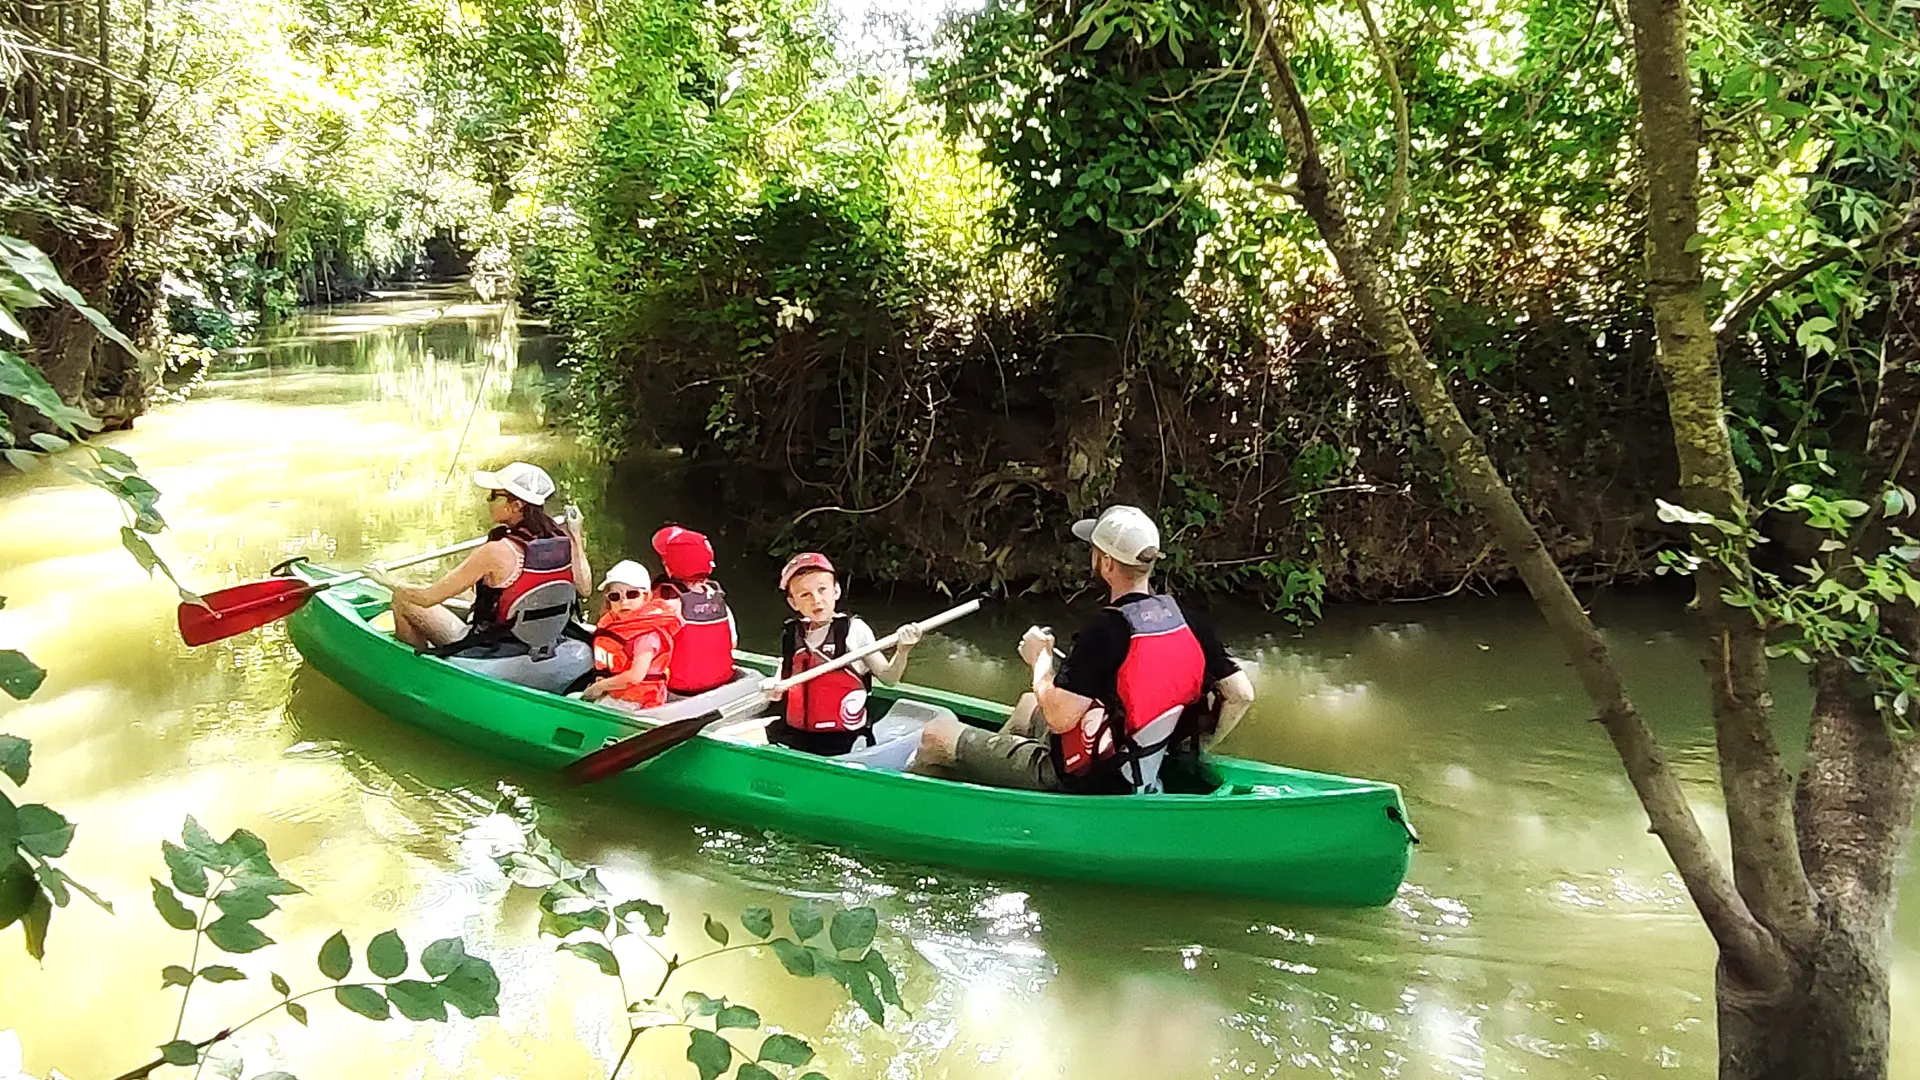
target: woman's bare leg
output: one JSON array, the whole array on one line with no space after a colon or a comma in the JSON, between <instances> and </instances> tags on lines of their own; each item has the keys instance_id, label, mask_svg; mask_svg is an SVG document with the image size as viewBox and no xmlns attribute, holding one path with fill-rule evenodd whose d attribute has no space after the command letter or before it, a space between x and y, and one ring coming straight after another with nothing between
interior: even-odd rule
<instances>
[{"instance_id":1,"label":"woman's bare leg","mask_svg":"<svg viewBox=\"0 0 1920 1080\"><path fill-rule=\"evenodd\" d=\"M442 606L423 607L395 597L391 604L396 636L399 640L416 648L449 644L465 636L469 626L459 616Z\"/></svg>"}]
</instances>

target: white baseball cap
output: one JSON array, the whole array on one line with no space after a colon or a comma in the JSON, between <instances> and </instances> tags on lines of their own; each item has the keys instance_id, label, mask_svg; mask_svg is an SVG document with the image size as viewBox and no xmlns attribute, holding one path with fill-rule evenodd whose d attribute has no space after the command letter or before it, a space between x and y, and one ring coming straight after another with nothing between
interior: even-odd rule
<instances>
[{"instance_id":1,"label":"white baseball cap","mask_svg":"<svg viewBox=\"0 0 1920 1080\"><path fill-rule=\"evenodd\" d=\"M642 565L632 560L622 560L609 568L600 586L601 591L611 584L623 584L643 589L651 589L651 579L648 570Z\"/></svg>"},{"instance_id":2,"label":"white baseball cap","mask_svg":"<svg viewBox=\"0 0 1920 1080\"><path fill-rule=\"evenodd\" d=\"M542 506L555 490L555 484L546 471L530 463L515 461L496 471L478 470L473 475L474 484L482 488L506 492L532 505Z\"/></svg>"},{"instance_id":3,"label":"white baseball cap","mask_svg":"<svg viewBox=\"0 0 1920 1080\"><path fill-rule=\"evenodd\" d=\"M1161 555L1159 530L1151 518L1140 508L1126 505L1116 505L1105 510L1098 519L1082 519L1072 527L1073 536L1087 542L1126 565L1149 568Z\"/></svg>"}]
</instances>

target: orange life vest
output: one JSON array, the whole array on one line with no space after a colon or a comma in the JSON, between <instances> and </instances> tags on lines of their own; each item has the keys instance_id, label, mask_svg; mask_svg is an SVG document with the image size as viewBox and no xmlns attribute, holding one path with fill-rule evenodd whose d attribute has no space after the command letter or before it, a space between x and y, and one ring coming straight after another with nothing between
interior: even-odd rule
<instances>
[{"instance_id":1,"label":"orange life vest","mask_svg":"<svg viewBox=\"0 0 1920 1080\"><path fill-rule=\"evenodd\" d=\"M1185 709L1202 702L1205 693L1206 655L1175 600L1162 594L1111 607L1125 618L1131 633L1128 649L1116 677L1116 701L1098 703L1103 707L1066 732L1051 737L1056 767L1073 789L1092 792L1130 792L1137 783L1135 761L1164 749L1172 738L1144 747L1134 740L1143 728L1173 709Z\"/></svg>"},{"instance_id":2,"label":"orange life vest","mask_svg":"<svg viewBox=\"0 0 1920 1080\"><path fill-rule=\"evenodd\" d=\"M786 724L795 730L817 732L857 732L867 728L867 698L871 683L870 676L852 665L818 677L785 693L783 713ZM781 678L788 678L846 654L851 616L843 614L834 617L825 641L817 650L806 645L804 620L788 620L783 631Z\"/></svg>"},{"instance_id":3,"label":"orange life vest","mask_svg":"<svg viewBox=\"0 0 1920 1080\"><path fill-rule=\"evenodd\" d=\"M670 671L675 651L674 636L682 621L664 601L654 596L637 608L604 618L595 628L592 641L596 678L622 674L629 670L640 638L652 634L658 643L646 672L641 680L613 692L610 696L643 708L652 708L666 703Z\"/></svg>"},{"instance_id":4,"label":"orange life vest","mask_svg":"<svg viewBox=\"0 0 1920 1080\"><path fill-rule=\"evenodd\" d=\"M684 625L676 635L674 665L669 676L669 689L676 694L691 695L712 690L730 681L734 676L733 635L724 590L709 578L691 585L668 578L660 583L663 596L679 598Z\"/></svg>"}]
</instances>

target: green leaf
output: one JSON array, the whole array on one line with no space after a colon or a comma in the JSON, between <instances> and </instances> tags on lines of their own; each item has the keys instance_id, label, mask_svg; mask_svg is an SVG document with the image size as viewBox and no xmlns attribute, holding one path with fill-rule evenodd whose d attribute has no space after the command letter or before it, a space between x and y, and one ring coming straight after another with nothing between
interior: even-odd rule
<instances>
[{"instance_id":1,"label":"green leaf","mask_svg":"<svg viewBox=\"0 0 1920 1080\"><path fill-rule=\"evenodd\" d=\"M771 936L773 929L773 916L769 908L758 906L743 909L740 918L741 925L753 936L763 940Z\"/></svg>"},{"instance_id":2,"label":"green leaf","mask_svg":"<svg viewBox=\"0 0 1920 1080\"><path fill-rule=\"evenodd\" d=\"M727 945L729 940L729 933L725 925L717 921L710 915L704 915L704 921L705 931L708 937L723 947Z\"/></svg>"},{"instance_id":3,"label":"green leaf","mask_svg":"<svg viewBox=\"0 0 1920 1080\"><path fill-rule=\"evenodd\" d=\"M684 1012L690 1017L706 1016L716 1014L727 1005L725 1000L712 998L698 991L688 991L683 996L682 1004Z\"/></svg>"},{"instance_id":4,"label":"green leaf","mask_svg":"<svg viewBox=\"0 0 1920 1080\"><path fill-rule=\"evenodd\" d=\"M30 804L18 808L18 843L25 851L43 858L56 858L65 854L70 846L75 827L58 813L41 804Z\"/></svg>"},{"instance_id":5,"label":"green leaf","mask_svg":"<svg viewBox=\"0 0 1920 1080\"><path fill-rule=\"evenodd\" d=\"M157 568L167 572L170 578L172 573L166 569L161 559L144 536L129 526L122 526L120 532L122 545L134 558L141 568L150 574Z\"/></svg>"},{"instance_id":6,"label":"green leaf","mask_svg":"<svg viewBox=\"0 0 1920 1080\"><path fill-rule=\"evenodd\" d=\"M282 1071L277 1070L265 1073L258 1074L251 1080L297 1080L292 1074Z\"/></svg>"},{"instance_id":7,"label":"green leaf","mask_svg":"<svg viewBox=\"0 0 1920 1080\"><path fill-rule=\"evenodd\" d=\"M715 1017L715 1030L731 1028L757 1029L762 1021L756 1010L743 1006L729 1005L718 1011Z\"/></svg>"},{"instance_id":8,"label":"green leaf","mask_svg":"<svg viewBox=\"0 0 1920 1080\"><path fill-rule=\"evenodd\" d=\"M897 983L892 970L885 957L878 949L868 952L862 964L873 977L882 999L887 1003L898 1007L902 1006Z\"/></svg>"},{"instance_id":9,"label":"green leaf","mask_svg":"<svg viewBox=\"0 0 1920 1080\"><path fill-rule=\"evenodd\" d=\"M335 988L335 998L341 1005L358 1014L373 1020L386 1020L390 1014L388 1002L379 992L369 987L361 986L340 986Z\"/></svg>"},{"instance_id":10,"label":"green leaf","mask_svg":"<svg viewBox=\"0 0 1920 1080\"><path fill-rule=\"evenodd\" d=\"M375 936L366 947L367 964L372 973L382 979L393 979L404 973L408 965L408 954L405 944L396 931L388 930ZM394 1001L397 1008L400 1002Z\"/></svg>"},{"instance_id":11,"label":"green leaf","mask_svg":"<svg viewBox=\"0 0 1920 1080\"><path fill-rule=\"evenodd\" d=\"M246 980L246 974L235 968L224 965L209 965L200 969L199 977L213 983L221 983Z\"/></svg>"},{"instance_id":12,"label":"green leaf","mask_svg":"<svg viewBox=\"0 0 1920 1080\"><path fill-rule=\"evenodd\" d=\"M695 1065L701 1080L713 1080L728 1070L732 1060L732 1048L724 1039L712 1032L696 1028L690 1034L690 1044L686 1054L686 1059Z\"/></svg>"},{"instance_id":13,"label":"green leaf","mask_svg":"<svg viewBox=\"0 0 1920 1080\"><path fill-rule=\"evenodd\" d=\"M36 665L24 654L16 650L0 649L0 689L16 700L25 700L32 696L44 682L47 672ZM21 783L24 779L15 781Z\"/></svg>"},{"instance_id":14,"label":"green leaf","mask_svg":"<svg viewBox=\"0 0 1920 1080\"><path fill-rule=\"evenodd\" d=\"M0 237L0 261L37 291L62 299L104 336L124 348L136 359L144 359L142 352L134 343L119 332L105 316L90 305L80 293L65 282L47 256L31 244L15 237Z\"/></svg>"},{"instance_id":15,"label":"green leaf","mask_svg":"<svg viewBox=\"0 0 1920 1080\"><path fill-rule=\"evenodd\" d=\"M6 307L0 306L0 333L4 333L21 341L25 341L29 338L26 330Z\"/></svg>"},{"instance_id":16,"label":"green leaf","mask_svg":"<svg viewBox=\"0 0 1920 1080\"><path fill-rule=\"evenodd\" d=\"M35 961L44 960L46 938L50 925L52 906L46 894L36 890L21 918L26 950Z\"/></svg>"},{"instance_id":17,"label":"green leaf","mask_svg":"<svg viewBox=\"0 0 1920 1080\"><path fill-rule=\"evenodd\" d=\"M163 857L170 871L173 887L181 893L198 898L205 898L208 889L207 864L203 858L170 842L162 841Z\"/></svg>"},{"instance_id":18,"label":"green leaf","mask_svg":"<svg viewBox=\"0 0 1920 1080\"><path fill-rule=\"evenodd\" d=\"M445 976L439 984L442 995L448 1004L469 1018L498 1015L498 993L500 986L497 975L486 960L474 957L465 957L457 969Z\"/></svg>"},{"instance_id":19,"label":"green leaf","mask_svg":"<svg viewBox=\"0 0 1920 1080\"><path fill-rule=\"evenodd\" d=\"M274 990L284 998L290 996L290 986L283 977L276 973L270 973L270 983Z\"/></svg>"},{"instance_id":20,"label":"green leaf","mask_svg":"<svg viewBox=\"0 0 1920 1080\"><path fill-rule=\"evenodd\" d=\"M6 845L0 845L0 859L4 859L4 864L0 866L0 929L10 926L24 916L40 892L35 873L28 863Z\"/></svg>"},{"instance_id":21,"label":"green leaf","mask_svg":"<svg viewBox=\"0 0 1920 1080\"><path fill-rule=\"evenodd\" d=\"M418 980L400 980L387 985L387 995L395 1009L408 1019L415 1021L445 1021L447 1017L447 1005L440 992L439 987L432 983Z\"/></svg>"},{"instance_id":22,"label":"green leaf","mask_svg":"<svg viewBox=\"0 0 1920 1080\"><path fill-rule=\"evenodd\" d=\"M308 1013L305 1006L297 1002L288 1001L283 1006L288 1015L303 1026L308 1025Z\"/></svg>"},{"instance_id":23,"label":"green leaf","mask_svg":"<svg viewBox=\"0 0 1920 1080\"><path fill-rule=\"evenodd\" d=\"M89 447L102 464L106 467L130 474L137 473L139 467L133 458L121 451L94 443L88 443Z\"/></svg>"},{"instance_id":24,"label":"green leaf","mask_svg":"<svg viewBox=\"0 0 1920 1080\"><path fill-rule=\"evenodd\" d=\"M1105 45L1116 28L1116 24L1112 19L1094 29L1085 46L1087 52L1096 51Z\"/></svg>"},{"instance_id":25,"label":"green leaf","mask_svg":"<svg viewBox=\"0 0 1920 1080\"><path fill-rule=\"evenodd\" d=\"M436 940L427 946L421 953L421 962L423 969L428 975L438 978L452 974L468 959L462 938L455 937Z\"/></svg>"},{"instance_id":26,"label":"green leaf","mask_svg":"<svg viewBox=\"0 0 1920 1080\"><path fill-rule=\"evenodd\" d=\"M192 971L181 965L168 965L162 969L163 987L172 986L190 986L196 976Z\"/></svg>"},{"instance_id":27,"label":"green leaf","mask_svg":"<svg viewBox=\"0 0 1920 1080\"><path fill-rule=\"evenodd\" d=\"M184 1040L174 1040L159 1047L162 1058L168 1063L177 1066L193 1066L199 1062L199 1052L191 1041Z\"/></svg>"},{"instance_id":28,"label":"green leaf","mask_svg":"<svg viewBox=\"0 0 1920 1080\"><path fill-rule=\"evenodd\" d=\"M38 432L30 436L30 442L44 452L50 454L59 453L69 448L72 444L67 440L46 432Z\"/></svg>"},{"instance_id":29,"label":"green leaf","mask_svg":"<svg viewBox=\"0 0 1920 1080\"><path fill-rule=\"evenodd\" d=\"M352 953L344 932L338 931L323 944L319 951L317 961L319 970L325 978L337 982L344 979L351 972L353 962Z\"/></svg>"},{"instance_id":30,"label":"green leaf","mask_svg":"<svg viewBox=\"0 0 1920 1080\"><path fill-rule=\"evenodd\" d=\"M823 919L818 905L808 901L800 901L789 907L788 920L798 940L804 942L818 934L823 926Z\"/></svg>"},{"instance_id":31,"label":"green leaf","mask_svg":"<svg viewBox=\"0 0 1920 1080\"><path fill-rule=\"evenodd\" d=\"M215 896L215 904L223 914L246 920L260 919L278 909L276 904L263 892L254 888L230 888Z\"/></svg>"},{"instance_id":32,"label":"green leaf","mask_svg":"<svg viewBox=\"0 0 1920 1080\"><path fill-rule=\"evenodd\" d=\"M559 951L567 952L588 960L598 966L603 973L612 976L617 976L620 972L618 960L606 946L596 942L569 942L559 945Z\"/></svg>"},{"instance_id":33,"label":"green leaf","mask_svg":"<svg viewBox=\"0 0 1920 1080\"><path fill-rule=\"evenodd\" d=\"M803 1066L813 1059L814 1052L805 1040L787 1034L772 1034L763 1041L758 1054L758 1060L796 1067Z\"/></svg>"},{"instance_id":34,"label":"green leaf","mask_svg":"<svg viewBox=\"0 0 1920 1080\"><path fill-rule=\"evenodd\" d=\"M635 899L620 904L613 909L615 917L624 921L631 915L638 914L642 917L648 929L648 935L654 937L662 936L668 924L668 913L659 905L643 899Z\"/></svg>"},{"instance_id":35,"label":"green leaf","mask_svg":"<svg viewBox=\"0 0 1920 1080\"><path fill-rule=\"evenodd\" d=\"M250 953L274 942L248 920L229 916L223 916L207 926L204 931L209 941L223 951L235 954Z\"/></svg>"},{"instance_id":36,"label":"green leaf","mask_svg":"<svg viewBox=\"0 0 1920 1080\"><path fill-rule=\"evenodd\" d=\"M16 353L0 349L0 396L18 400L38 412L68 434L78 437L82 431L99 430L100 423L82 410L67 405L35 366ZM4 243L6 238L0 236L0 243Z\"/></svg>"},{"instance_id":37,"label":"green leaf","mask_svg":"<svg viewBox=\"0 0 1920 1080\"><path fill-rule=\"evenodd\" d=\"M9 735L0 735L0 774L4 774L16 785L25 785L30 773L31 743L27 739ZM4 657L0 657L0 664L4 664Z\"/></svg>"},{"instance_id":38,"label":"green leaf","mask_svg":"<svg viewBox=\"0 0 1920 1080\"><path fill-rule=\"evenodd\" d=\"M832 919L829 936L836 950L843 952L865 949L873 943L877 928L877 913L870 906L835 912Z\"/></svg>"},{"instance_id":39,"label":"green leaf","mask_svg":"<svg viewBox=\"0 0 1920 1080\"><path fill-rule=\"evenodd\" d=\"M776 1075L759 1065L748 1062L740 1065L735 1075L737 1080L778 1080Z\"/></svg>"},{"instance_id":40,"label":"green leaf","mask_svg":"<svg viewBox=\"0 0 1920 1080\"><path fill-rule=\"evenodd\" d=\"M826 1075L817 1071L811 1071L800 1077L800 1080L830 1080Z\"/></svg>"},{"instance_id":41,"label":"green leaf","mask_svg":"<svg viewBox=\"0 0 1920 1080\"><path fill-rule=\"evenodd\" d=\"M819 972L828 976L841 985L876 1025L884 1025L885 1009L872 980L872 973L862 964L856 964L825 956L818 956L816 961Z\"/></svg>"},{"instance_id":42,"label":"green leaf","mask_svg":"<svg viewBox=\"0 0 1920 1080\"><path fill-rule=\"evenodd\" d=\"M800 977L812 977L816 972L815 954L814 950L781 937L770 942L771 947L782 964L790 974Z\"/></svg>"}]
</instances>

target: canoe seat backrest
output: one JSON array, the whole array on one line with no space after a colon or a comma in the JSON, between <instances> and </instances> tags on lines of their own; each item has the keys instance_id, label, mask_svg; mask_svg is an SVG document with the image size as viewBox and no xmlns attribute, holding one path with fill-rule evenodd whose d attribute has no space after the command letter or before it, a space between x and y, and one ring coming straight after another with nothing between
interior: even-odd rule
<instances>
[{"instance_id":1,"label":"canoe seat backrest","mask_svg":"<svg viewBox=\"0 0 1920 1080\"><path fill-rule=\"evenodd\" d=\"M552 654L572 616L576 593L571 581L553 581L538 586L517 598L503 615L511 635L528 647L534 659L538 660Z\"/></svg>"},{"instance_id":2,"label":"canoe seat backrest","mask_svg":"<svg viewBox=\"0 0 1920 1080\"><path fill-rule=\"evenodd\" d=\"M1161 793L1160 774L1168 748L1184 707L1175 707L1157 717L1134 735L1135 745L1152 749L1138 760L1140 781L1135 793Z\"/></svg>"}]
</instances>

